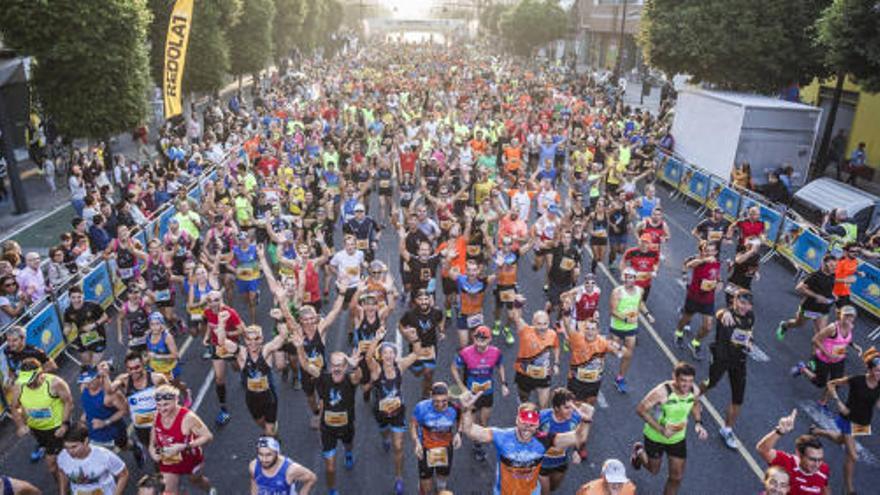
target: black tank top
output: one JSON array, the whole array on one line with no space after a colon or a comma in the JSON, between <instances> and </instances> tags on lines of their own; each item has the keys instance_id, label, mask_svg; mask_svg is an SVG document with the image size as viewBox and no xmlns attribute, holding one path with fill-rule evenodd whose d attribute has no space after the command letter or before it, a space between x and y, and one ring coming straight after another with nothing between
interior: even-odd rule
<instances>
[{"instance_id":1,"label":"black tank top","mask_svg":"<svg viewBox=\"0 0 880 495\"><path fill-rule=\"evenodd\" d=\"M402 388L402 374L396 363L394 366L395 376L392 378L387 377L383 366L381 370L380 374L373 387L374 409L380 414L386 417L396 416L400 414L404 414L403 399L401 392ZM395 409L394 405L400 406Z\"/></svg>"},{"instance_id":2,"label":"black tank top","mask_svg":"<svg viewBox=\"0 0 880 495\"><path fill-rule=\"evenodd\" d=\"M246 393L259 393L274 392L274 383L271 368L263 356L261 351L256 360L252 359L250 352L246 352L246 359L241 371L242 384L246 390Z\"/></svg>"}]
</instances>

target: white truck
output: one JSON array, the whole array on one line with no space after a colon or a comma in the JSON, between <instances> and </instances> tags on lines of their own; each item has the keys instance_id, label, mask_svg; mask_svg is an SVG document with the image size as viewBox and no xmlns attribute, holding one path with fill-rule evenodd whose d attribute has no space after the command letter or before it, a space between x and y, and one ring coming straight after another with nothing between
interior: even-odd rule
<instances>
[{"instance_id":1,"label":"white truck","mask_svg":"<svg viewBox=\"0 0 880 495\"><path fill-rule=\"evenodd\" d=\"M676 102L672 133L675 140L675 154L719 177L729 179L736 163L750 163L753 181L759 185L768 182L768 173L786 164L794 167L793 186L802 186L807 177L820 123L821 108L759 95L706 90L690 86L680 91Z\"/></svg>"}]
</instances>

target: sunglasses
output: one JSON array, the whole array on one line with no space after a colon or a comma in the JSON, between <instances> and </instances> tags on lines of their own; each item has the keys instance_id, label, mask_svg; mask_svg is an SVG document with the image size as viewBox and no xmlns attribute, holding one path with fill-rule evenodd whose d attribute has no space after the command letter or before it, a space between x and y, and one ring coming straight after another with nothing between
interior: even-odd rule
<instances>
[{"instance_id":1,"label":"sunglasses","mask_svg":"<svg viewBox=\"0 0 880 495\"><path fill-rule=\"evenodd\" d=\"M806 459L813 462L820 463L824 461L824 458L822 457L806 457Z\"/></svg>"},{"instance_id":2,"label":"sunglasses","mask_svg":"<svg viewBox=\"0 0 880 495\"><path fill-rule=\"evenodd\" d=\"M155 400L158 401L176 401L177 397L178 396L172 393L166 393L164 394L156 394L155 396Z\"/></svg>"}]
</instances>

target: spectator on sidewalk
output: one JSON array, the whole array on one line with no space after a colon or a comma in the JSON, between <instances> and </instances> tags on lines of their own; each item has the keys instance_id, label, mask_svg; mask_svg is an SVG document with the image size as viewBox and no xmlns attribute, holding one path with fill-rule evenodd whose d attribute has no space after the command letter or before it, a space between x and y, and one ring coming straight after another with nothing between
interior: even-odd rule
<instances>
[{"instance_id":1,"label":"spectator on sidewalk","mask_svg":"<svg viewBox=\"0 0 880 495\"><path fill-rule=\"evenodd\" d=\"M26 262L24 267L18 272L17 279L21 292L28 300L33 302L38 301L46 295L48 290L45 277L40 266L41 258L39 254L35 252L28 252L25 258Z\"/></svg>"},{"instance_id":2,"label":"spectator on sidewalk","mask_svg":"<svg viewBox=\"0 0 880 495\"><path fill-rule=\"evenodd\" d=\"M82 217L85 204L86 190L83 176L83 172L80 166L76 165L72 169L68 182L71 198L71 203L78 217Z\"/></svg>"},{"instance_id":3,"label":"spectator on sidewalk","mask_svg":"<svg viewBox=\"0 0 880 495\"><path fill-rule=\"evenodd\" d=\"M5 201L9 195L5 184L6 178L8 174L7 169L7 162L5 157L0 154L0 202Z\"/></svg>"},{"instance_id":4,"label":"spectator on sidewalk","mask_svg":"<svg viewBox=\"0 0 880 495\"><path fill-rule=\"evenodd\" d=\"M50 249L48 254L49 258L49 262L47 266L47 272L49 285L54 289L62 286L65 281L69 278L71 273L65 261L66 252L61 246L57 246Z\"/></svg>"},{"instance_id":5,"label":"spectator on sidewalk","mask_svg":"<svg viewBox=\"0 0 880 495\"><path fill-rule=\"evenodd\" d=\"M81 215L87 226L89 228L94 224L93 220L96 215L100 214L100 206L98 201L94 195L89 194L85 197L84 202L85 205L82 211L82 215Z\"/></svg>"},{"instance_id":6,"label":"spectator on sidewalk","mask_svg":"<svg viewBox=\"0 0 880 495\"><path fill-rule=\"evenodd\" d=\"M94 217L93 225L89 228L89 237L92 249L96 252L103 252L110 243L112 239L111 237L105 228L106 221L102 215L99 214Z\"/></svg>"},{"instance_id":7,"label":"spectator on sidewalk","mask_svg":"<svg viewBox=\"0 0 880 495\"><path fill-rule=\"evenodd\" d=\"M18 283L15 276L11 275L0 276L0 329L4 328L10 324L23 314L26 308L28 303L20 292Z\"/></svg>"},{"instance_id":8,"label":"spectator on sidewalk","mask_svg":"<svg viewBox=\"0 0 880 495\"><path fill-rule=\"evenodd\" d=\"M827 160L824 165L823 174L829 164L834 163L836 168L836 176L837 180L841 180L841 171L845 162L845 151L847 140L846 131L843 129L838 129L838 131L830 143Z\"/></svg>"},{"instance_id":9,"label":"spectator on sidewalk","mask_svg":"<svg viewBox=\"0 0 880 495\"><path fill-rule=\"evenodd\" d=\"M857 148L852 153L849 160L849 167L850 175L847 182L855 186L857 178L861 175L865 173L867 165L866 160L867 160L866 147L866 142L860 142Z\"/></svg>"},{"instance_id":10,"label":"spectator on sidewalk","mask_svg":"<svg viewBox=\"0 0 880 495\"><path fill-rule=\"evenodd\" d=\"M22 247L14 240L10 239L2 242L2 258L10 262L11 264L16 270L21 268L23 264Z\"/></svg>"}]
</instances>

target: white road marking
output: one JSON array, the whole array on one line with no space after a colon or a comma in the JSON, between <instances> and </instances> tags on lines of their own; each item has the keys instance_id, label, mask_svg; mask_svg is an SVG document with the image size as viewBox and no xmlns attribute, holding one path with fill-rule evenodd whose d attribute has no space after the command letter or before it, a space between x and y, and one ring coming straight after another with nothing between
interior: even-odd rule
<instances>
[{"instance_id":1,"label":"white road marking","mask_svg":"<svg viewBox=\"0 0 880 495\"><path fill-rule=\"evenodd\" d=\"M180 349L179 353L179 357L182 359L184 355L192 343L194 339L192 335L189 335L185 340Z\"/></svg>"},{"instance_id":2,"label":"white road marking","mask_svg":"<svg viewBox=\"0 0 880 495\"><path fill-rule=\"evenodd\" d=\"M192 410L197 412L209 388L213 381L215 374L213 367L212 367L209 372L204 381L201 387L193 404Z\"/></svg>"},{"instance_id":3,"label":"white road marking","mask_svg":"<svg viewBox=\"0 0 880 495\"><path fill-rule=\"evenodd\" d=\"M834 431L839 431L834 420L822 411L815 402L805 401L798 405L813 421L816 425L825 430ZM856 440L857 458L859 462L873 466L880 466L880 460L875 455L865 448Z\"/></svg>"},{"instance_id":4,"label":"white road marking","mask_svg":"<svg viewBox=\"0 0 880 495\"><path fill-rule=\"evenodd\" d=\"M639 319L645 329L672 364L674 364L680 361L670 349L660 336L653 326L644 316L640 314ZM737 439L737 450L757 477L763 480L763 470L752 455L743 446L743 442ZM706 396L701 396L700 400L704 408L720 427L724 426L724 420L718 411ZM616 280L607 268L601 261L598 265L602 272L615 287L619 287L620 283Z\"/></svg>"},{"instance_id":5,"label":"white road marking","mask_svg":"<svg viewBox=\"0 0 880 495\"><path fill-rule=\"evenodd\" d=\"M606 409L610 406L609 405L606 398L602 392L603 391L599 391L597 397L597 404L600 408L605 409Z\"/></svg>"}]
</instances>

